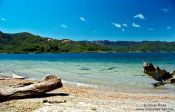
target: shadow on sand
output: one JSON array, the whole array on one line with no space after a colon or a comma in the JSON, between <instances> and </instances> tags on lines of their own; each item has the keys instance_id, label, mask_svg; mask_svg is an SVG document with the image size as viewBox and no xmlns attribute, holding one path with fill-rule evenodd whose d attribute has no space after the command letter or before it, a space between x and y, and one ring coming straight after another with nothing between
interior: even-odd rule
<instances>
[{"instance_id":1,"label":"shadow on sand","mask_svg":"<svg viewBox=\"0 0 175 112\"><path fill-rule=\"evenodd\" d=\"M1 97L0 99L0 103L7 101L14 100L24 99L35 98L43 98L57 96L69 96L69 93L44 93L46 94L34 95L30 96L26 96L12 97Z\"/></svg>"}]
</instances>

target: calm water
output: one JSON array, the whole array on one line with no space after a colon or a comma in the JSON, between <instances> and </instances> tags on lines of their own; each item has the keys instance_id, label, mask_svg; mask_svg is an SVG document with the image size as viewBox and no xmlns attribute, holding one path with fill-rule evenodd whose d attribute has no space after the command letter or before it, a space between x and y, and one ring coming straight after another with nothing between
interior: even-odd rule
<instances>
[{"instance_id":1,"label":"calm water","mask_svg":"<svg viewBox=\"0 0 175 112\"><path fill-rule=\"evenodd\" d=\"M151 62L157 66L164 68L171 72L175 69L175 53L67 53L63 54L0 54L0 75L6 75L10 76L14 74L20 75L28 77L32 79L40 79L44 76L48 74L54 74L59 76L63 79L65 83L88 86L110 89L115 91L134 92L140 92L145 93L149 92L156 93L160 93L173 94L175 91L175 85L167 85L163 87L155 89L152 87L151 83L155 82L155 81L143 75L143 70L142 63L145 61Z\"/></svg>"}]
</instances>

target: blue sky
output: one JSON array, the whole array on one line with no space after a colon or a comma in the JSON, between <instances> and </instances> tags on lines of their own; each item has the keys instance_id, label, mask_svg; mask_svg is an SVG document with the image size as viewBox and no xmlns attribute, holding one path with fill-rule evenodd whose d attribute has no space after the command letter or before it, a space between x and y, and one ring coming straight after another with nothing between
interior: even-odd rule
<instances>
[{"instance_id":1,"label":"blue sky","mask_svg":"<svg viewBox=\"0 0 175 112\"><path fill-rule=\"evenodd\" d=\"M12 33L19 32L29 32L38 35L60 39L66 38L74 40L125 40L137 41L148 40L175 41L175 0L0 0L0 30L4 32Z\"/></svg>"}]
</instances>

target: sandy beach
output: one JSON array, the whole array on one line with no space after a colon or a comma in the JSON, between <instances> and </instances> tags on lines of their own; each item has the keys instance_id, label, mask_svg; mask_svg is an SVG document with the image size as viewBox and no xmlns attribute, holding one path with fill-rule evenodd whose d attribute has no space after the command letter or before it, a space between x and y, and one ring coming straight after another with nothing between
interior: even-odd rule
<instances>
[{"instance_id":1,"label":"sandy beach","mask_svg":"<svg viewBox=\"0 0 175 112\"><path fill-rule=\"evenodd\" d=\"M3 112L33 112L31 111L38 112L96 112L94 111L101 112L141 112L145 111L150 112L150 111L157 112L171 112L175 111L175 96L162 95L154 94L138 94L126 93L107 91L103 90L99 90L96 88L79 87L75 87L70 85L64 84L65 85L61 88L48 93L47 95L39 97L35 97L22 99L12 99L8 101L4 101L0 103L0 111ZM32 82L29 80L9 79L7 80L0 80L0 84L1 88L5 87L6 86L14 86L21 83L26 82Z\"/></svg>"},{"instance_id":2,"label":"sandy beach","mask_svg":"<svg viewBox=\"0 0 175 112\"><path fill-rule=\"evenodd\" d=\"M0 0L0 112L175 112L175 0Z\"/></svg>"}]
</instances>

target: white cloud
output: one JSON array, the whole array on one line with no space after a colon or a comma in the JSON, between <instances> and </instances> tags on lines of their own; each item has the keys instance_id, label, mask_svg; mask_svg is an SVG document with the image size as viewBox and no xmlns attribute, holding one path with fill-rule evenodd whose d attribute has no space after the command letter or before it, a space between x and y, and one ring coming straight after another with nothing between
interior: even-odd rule
<instances>
[{"instance_id":1,"label":"white cloud","mask_svg":"<svg viewBox=\"0 0 175 112\"><path fill-rule=\"evenodd\" d=\"M121 25L124 27L128 27L129 26L125 23Z\"/></svg>"},{"instance_id":2,"label":"white cloud","mask_svg":"<svg viewBox=\"0 0 175 112\"><path fill-rule=\"evenodd\" d=\"M132 26L136 28L140 28L141 26L140 25L133 22L132 25Z\"/></svg>"},{"instance_id":3,"label":"white cloud","mask_svg":"<svg viewBox=\"0 0 175 112\"><path fill-rule=\"evenodd\" d=\"M167 26L166 29L169 30L173 28L171 26Z\"/></svg>"},{"instance_id":4,"label":"white cloud","mask_svg":"<svg viewBox=\"0 0 175 112\"><path fill-rule=\"evenodd\" d=\"M87 20L83 17L80 17L80 20L84 22Z\"/></svg>"},{"instance_id":5,"label":"white cloud","mask_svg":"<svg viewBox=\"0 0 175 112\"><path fill-rule=\"evenodd\" d=\"M147 30L152 31L156 30L153 28L148 28Z\"/></svg>"},{"instance_id":6,"label":"white cloud","mask_svg":"<svg viewBox=\"0 0 175 112\"><path fill-rule=\"evenodd\" d=\"M159 10L164 11L162 12L166 13L171 9L169 8L164 8Z\"/></svg>"},{"instance_id":7,"label":"white cloud","mask_svg":"<svg viewBox=\"0 0 175 112\"><path fill-rule=\"evenodd\" d=\"M133 17L136 18L144 20L145 18L143 14L138 14Z\"/></svg>"},{"instance_id":8,"label":"white cloud","mask_svg":"<svg viewBox=\"0 0 175 112\"><path fill-rule=\"evenodd\" d=\"M1 18L0 20L5 22L7 20L5 18Z\"/></svg>"},{"instance_id":9,"label":"white cloud","mask_svg":"<svg viewBox=\"0 0 175 112\"><path fill-rule=\"evenodd\" d=\"M111 24L118 28L121 28L123 26L119 23L120 24L114 23Z\"/></svg>"},{"instance_id":10,"label":"white cloud","mask_svg":"<svg viewBox=\"0 0 175 112\"><path fill-rule=\"evenodd\" d=\"M69 28L67 25L63 24L59 25L63 28L67 29L68 28Z\"/></svg>"},{"instance_id":11,"label":"white cloud","mask_svg":"<svg viewBox=\"0 0 175 112\"><path fill-rule=\"evenodd\" d=\"M112 23L112 25L119 29L121 29L121 31L125 31L126 30L122 27L126 27L128 25L126 24L114 23Z\"/></svg>"}]
</instances>

